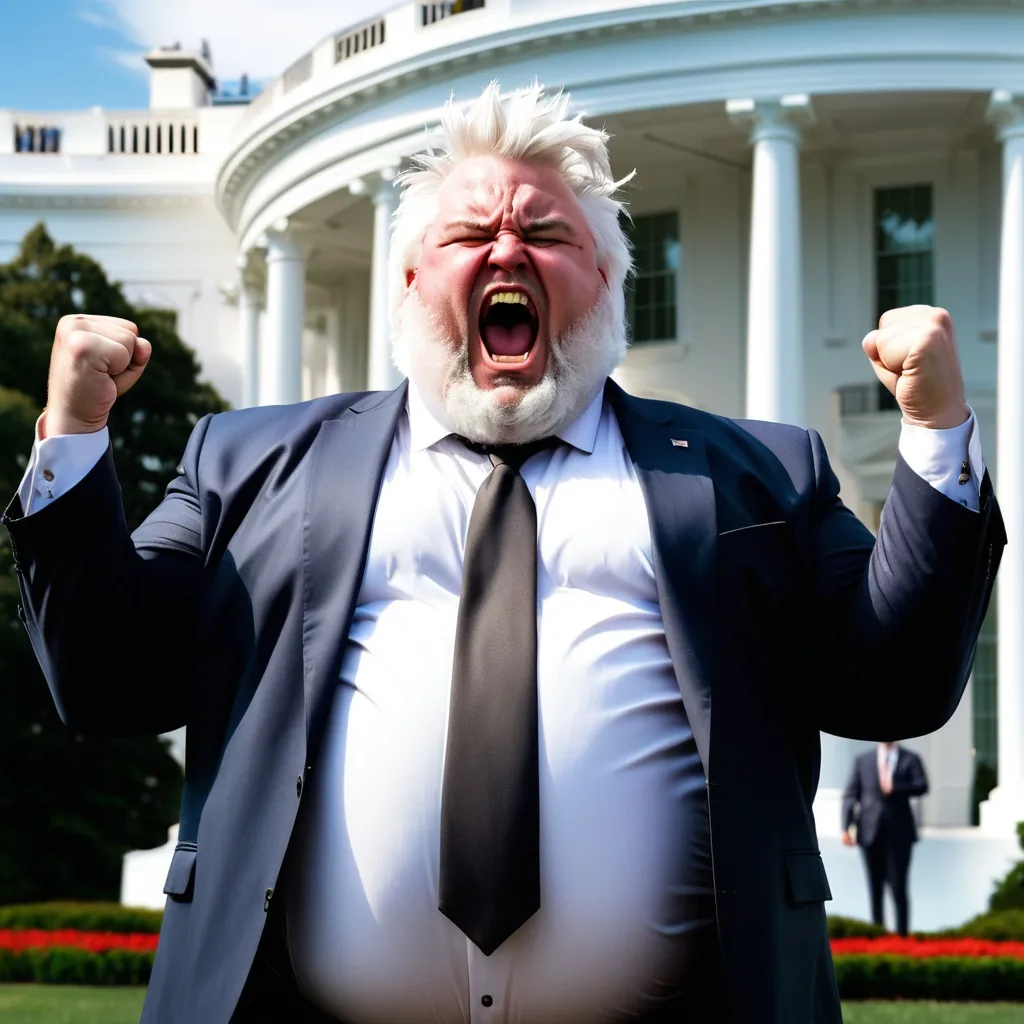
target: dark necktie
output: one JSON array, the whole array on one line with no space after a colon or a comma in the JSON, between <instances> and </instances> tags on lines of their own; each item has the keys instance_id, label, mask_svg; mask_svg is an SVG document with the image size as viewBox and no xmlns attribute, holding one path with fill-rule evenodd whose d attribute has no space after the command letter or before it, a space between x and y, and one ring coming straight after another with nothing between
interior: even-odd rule
<instances>
[{"instance_id":1,"label":"dark necktie","mask_svg":"<svg viewBox=\"0 0 1024 1024\"><path fill-rule=\"evenodd\" d=\"M439 909L488 956L540 907L538 730L537 725L537 524L535 504L518 469L530 455L559 443L555 439L524 445L483 447L464 441L469 448L488 455L494 468L477 493L468 529L456 636L442 793Z\"/></svg>"}]
</instances>

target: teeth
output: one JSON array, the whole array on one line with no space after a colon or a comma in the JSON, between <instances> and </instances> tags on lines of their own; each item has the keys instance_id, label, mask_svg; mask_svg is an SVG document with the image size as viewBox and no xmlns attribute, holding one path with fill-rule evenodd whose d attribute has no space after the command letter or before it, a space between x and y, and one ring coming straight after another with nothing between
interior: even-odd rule
<instances>
[{"instance_id":1,"label":"teeth","mask_svg":"<svg viewBox=\"0 0 1024 1024\"><path fill-rule=\"evenodd\" d=\"M492 306L500 303L517 304L528 305L528 299L525 293L519 292L506 291L491 294L489 305Z\"/></svg>"},{"instance_id":2,"label":"teeth","mask_svg":"<svg viewBox=\"0 0 1024 1024\"><path fill-rule=\"evenodd\" d=\"M496 355L489 353L493 361L500 363L522 363L526 361L529 355L529 352L521 355Z\"/></svg>"}]
</instances>

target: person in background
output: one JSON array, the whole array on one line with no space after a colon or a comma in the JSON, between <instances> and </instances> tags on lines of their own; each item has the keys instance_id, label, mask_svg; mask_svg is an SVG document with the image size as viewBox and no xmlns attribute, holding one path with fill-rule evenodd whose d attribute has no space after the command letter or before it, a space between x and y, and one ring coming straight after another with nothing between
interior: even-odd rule
<instances>
[{"instance_id":1,"label":"person in background","mask_svg":"<svg viewBox=\"0 0 1024 1024\"><path fill-rule=\"evenodd\" d=\"M856 759L844 794L843 809L843 841L846 846L860 845L868 880L873 922L883 926L883 894L885 883L889 885L896 910L897 930L900 935L907 935L909 930L908 876L913 844L917 841L917 829L910 798L925 795L929 787L922 759L918 755L894 742L882 742Z\"/></svg>"}]
</instances>

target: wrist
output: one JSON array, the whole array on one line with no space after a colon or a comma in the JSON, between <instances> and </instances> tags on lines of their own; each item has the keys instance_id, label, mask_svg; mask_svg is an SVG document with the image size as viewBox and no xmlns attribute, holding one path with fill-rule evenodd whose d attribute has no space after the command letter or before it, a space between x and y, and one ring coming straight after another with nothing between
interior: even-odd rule
<instances>
[{"instance_id":1,"label":"wrist","mask_svg":"<svg viewBox=\"0 0 1024 1024\"><path fill-rule=\"evenodd\" d=\"M51 437L79 434L95 433L103 429L107 424L106 418L98 422L88 423L63 414L57 410L45 408L37 423L38 436L40 440Z\"/></svg>"},{"instance_id":2,"label":"wrist","mask_svg":"<svg viewBox=\"0 0 1024 1024\"><path fill-rule=\"evenodd\" d=\"M971 410L965 402L960 402L934 415L918 417L904 411L903 416L903 423L910 426L916 426L934 430L951 429L961 426L968 421L971 415Z\"/></svg>"}]
</instances>

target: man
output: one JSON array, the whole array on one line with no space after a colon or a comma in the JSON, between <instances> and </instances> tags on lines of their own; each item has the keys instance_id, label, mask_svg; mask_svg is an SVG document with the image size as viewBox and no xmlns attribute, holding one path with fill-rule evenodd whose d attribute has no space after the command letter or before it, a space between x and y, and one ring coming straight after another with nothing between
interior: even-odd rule
<instances>
[{"instance_id":1,"label":"man","mask_svg":"<svg viewBox=\"0 0 1024 1024\"><path fill-rule=\"evenodd\" d=\"M894 742L881 742L875 751L869 751L856 758L844 795L843 810L843 841L846 846L860 845L868 880L873 922L884 926L883 903L884 884L888 882L896 910L897 932L905 937L909 929L909 906L907 883L913 844L917 841L917 829L910 798L928 793L928 783L921 757Z\"/></svg>"},{"instance_id":2,"label":"man","mask_svg":"<svg viewBox=\"0 0 1024 1024\"><path fill-rule=\"evenodd\" d=\"M890 312L864 342L873 366L904 408L902 451L877 540L842 505L819 436L796 427L740 422L627 395L607 378L625 350L623 285L630 261L603 133L566 116L567 100L531 90L503 102L493 85L472 106L446 110L443 145L407 176L394 227L395 356L410 381L390 393L333 396L293 407L245 410L201 420L163 502L131 538L124 525L104 427L111 403L141 374L152 352L131 324L102 317L66 317L58 326L34 461L7 519L20 567L27 625L62 717L78 730L164 731L188 724L186 782L164 924L143 1020L200 1024L325 1016L352 1024L624 1021L839 1022L840 1012L824 919L829 892L810 811L819 772L819 729L854 737L926 733L949 719L963 691L1004 538L963 387L949 314L923 306Z\"/></svg>"}]
</instances>

